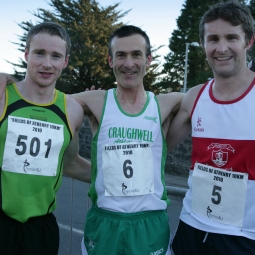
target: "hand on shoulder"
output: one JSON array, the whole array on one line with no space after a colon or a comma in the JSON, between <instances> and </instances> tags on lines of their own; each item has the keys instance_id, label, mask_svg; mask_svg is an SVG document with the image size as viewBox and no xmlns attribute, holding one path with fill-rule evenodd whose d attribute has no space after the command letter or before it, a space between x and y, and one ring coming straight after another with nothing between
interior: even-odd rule
<instances>
[{"instance_id":1,"label":"hand on shoulder","mask_svg":"<svg viewBox=\"0 0 255 255\"><path fill-rule=\"evenodd\" d=\"M7 85L12 84L17 82L17 80L13 77L10 75L6 73L0 73L0 100L1 100L4 94L5 89Z\"/></svg>"}]
</instances>

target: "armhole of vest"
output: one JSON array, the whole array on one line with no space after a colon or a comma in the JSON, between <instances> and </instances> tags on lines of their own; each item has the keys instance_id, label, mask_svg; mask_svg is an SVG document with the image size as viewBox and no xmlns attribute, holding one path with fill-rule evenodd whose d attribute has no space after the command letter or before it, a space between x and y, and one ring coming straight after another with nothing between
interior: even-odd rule
<instances>
[{"instance_id":1,"label":"armhole of vest","mask_svg":"<svg viewBox=\"0 0 255 255\"><path fill-rule=\"evenodd\" d=\"M161 133L162 139L165 147L166 145L166 139L165 139L162 125L163 125L161 117L161 111L157 97L154 95L154 99L156 103L157 107L158 114L159 118L159 122Z\"/></svg>"},{"instance_id":2,"label":"armhole of vest","mask_svg":"<svg viewBox=\"0 0 255 255\"><path fill-rule=\"evenodd\" d=\"M192 110L190 115L190 119L192 119L193 113L196 107L198 101L202 93L207 85L208 85L209 81L205 83L200 90L195 100Z\"/></svg>"},{"instance_id":3,"label":"armhole of vest","mask_svg":"<svg viewBox=\"0 0 255 255\"><path fill-rule=\"evenodd\" d=\"M0 121L2 121L6 113L7 108L8 104L8 98L9 92L6 88L5 93L5 103L3 111L0 117Z\"/></svg>"},{"instance_id":4,"label":"armhole of vest","mask_svg":"<svg viewBox=\"0 0 255 255\"><path fill-rule=\"evenodd\" d=\"M164 188L164 190L161 197L161 200L165 200L165 201L169 206L170 202L170 201L168 197L167 198L167 194L164 181L164 176L167 153L167 144L166 139L164 136L163 128L162 125L163 125L161 117L161 111L157 97L154 94L154 98L157 106L157 109L159 117L159 122L161 133L162 140L161 157L161 182Z\"/></svg>"},{"instance_id":5,"label":"armhole of vest","mask_svg":"<svg viewBox=\"0 0 255 255\"><path fill-rule=\"evenodd\" d=\"M106 106L106 104L108 96L109 90L107 90L104 97L104 103L101 116L99 124L98 129L95 135L96 136L98 135L101 128L102 122L104 117Z\"/></svg>"}]
</instances>

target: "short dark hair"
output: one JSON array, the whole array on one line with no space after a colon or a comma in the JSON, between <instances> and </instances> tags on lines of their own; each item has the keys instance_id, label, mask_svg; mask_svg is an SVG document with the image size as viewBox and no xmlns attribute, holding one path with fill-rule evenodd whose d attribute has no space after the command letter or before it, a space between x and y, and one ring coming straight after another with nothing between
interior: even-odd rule
<instances>
[{"instance_id":1,"label":"short dark hair","mask_svg":"<svg viewBox=\"0 0 255 255\"><path fill-rule=\"evenodd\" d=\"M114 37L121 38L130 36L138 34L142 36L145 39L146 43L146 56L147 58L150 54L151 56L151 50L150 41L148 36L145 31L144 31L138 27L131 25L125 25L115 30L110 36L108 44L108 53L112 58L112 52L111 45L114 38Z\"/></svg>"},{"instance_id":2,"label":"short dark hair","mask_svg":"<svg viewBox=\"0 0 255 255\"><path fill-rule=\"evenodd\" d=\"M232 1L225 2L221 2L215 5L210 7L210 8L203 16L200 22L199 29L199 34L201 43L204 45L204 32L205 34L204 27L205 23L208 23L218 19L221 19L229 22L234 26L242 25L243 30L245 34L245 40L247 44L248 44L252 37L254 33L254 21L249 9L249 8L244 5L242 5L236 1L232 0Z\"/></svg>"},{"instance_id":3,"label":"short dark hair","mask_svg":"<svg viewBox=\"0 0 255 255\"><path fill-rule=\"evenodd\" d=\"M31 41L34 36L39 33L48 33L48 34L53 36L54 35L58 36L63 40L66 42L66 56L70 53L71 43L70 38L66 30L60 25L54 22L43 22L32 27L28 33L27 36L26 43L26 47L29 51Z\"/></svg>"}]
</instances>

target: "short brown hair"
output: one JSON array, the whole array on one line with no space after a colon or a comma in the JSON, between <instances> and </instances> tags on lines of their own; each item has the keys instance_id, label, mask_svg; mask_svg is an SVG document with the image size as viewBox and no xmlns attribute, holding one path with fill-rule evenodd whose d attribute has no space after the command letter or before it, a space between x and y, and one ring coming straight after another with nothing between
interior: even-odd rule
<instances>
[{"instance_id":1,"label":"short brown hair","mask_svg":"<svg viewBox=\"0 0 255 255\"><path fill-rule=\"evenodd\" d=\"M37 25L33 26L30 30L27 35L26 43L26 47L29 51L30 44L33 37L34 36L39 33L47 33L50 35L54 35L58 36L66 42L66 57L69 53L70 54L71 43L70 38L66 30L60 25L54 22L44 22Z\"/></svg>"},{"instance_id":2,"label":"short brown hair","mask_svg":"<svg viewBox=\"0 0 255 255\"><path fill-rule=\"evenodd\" d=\"M233 0L234 1L222 2L210 7L210 8L203 16L200 22L199 29L199 34L202 45L204 45L204 32L205 34L204 27L205 23L208 23L215 20L220 19L224 20L229 22L234 26L242 25L243 30L245 34L245 40L247 44L248 44L252 37L254 33L254 21L249 9L249 8L244 5L242 5L237 2Z\"/></svg>"}]
</instances>

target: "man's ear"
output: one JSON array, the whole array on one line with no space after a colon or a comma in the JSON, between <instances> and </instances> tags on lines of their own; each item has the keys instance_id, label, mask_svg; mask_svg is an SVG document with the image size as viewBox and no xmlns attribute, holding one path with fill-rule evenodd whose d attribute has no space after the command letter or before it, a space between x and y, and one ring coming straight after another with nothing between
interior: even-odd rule
<instances>
[{"instance_id":1,"label":"man's ear","mask_svg":"<svg viewBox=\"0 0 255 255\"><path fill-rule=\"evenodd\" d=\"M24 57L27 62L29 52L28 48L25 48L25 50Z\"/></svg>"},{"instance_id":2,"label":"man's ear","mask_svg":"<svg viewBox=\"0 0 255 255\"><path fill-rule=\"evenodd\" d=\"M67 55L65 58L65 62L63 68L63 69L67 67L69 61L70 55Z\"/></svg>"},{"instance_id":3,"label":"man's ear","mask_svg":"<svg viewBox=\"0 0 255 255\"><path fill-rule=\"evenodd\" d=\"M111 61L113 61L111 56L109 54L108 57L108 63L111 68L113 67L113 62Z\"/></svg>"},{"instance_id":4,"label":"man's ear","mask_svg":"<svg viewBox=\"0 0 255 255\"><path fill-rule=\"evenodd\" d=\"M248 44L246 47L247 50L251 48L254 43L255 39L255 35L253 35Z\"/></svg>"},{"instance_id":5,"label":"man's ear","mask_svg":"<svg viewBox=\"0 0 255 255\"><path fill-rule=\"evenodd\" d=\"M147 57L146 62L146 67L148 68L150 66L152 59L152 55L151 54Z\"/></svg>"}]
</instances>

